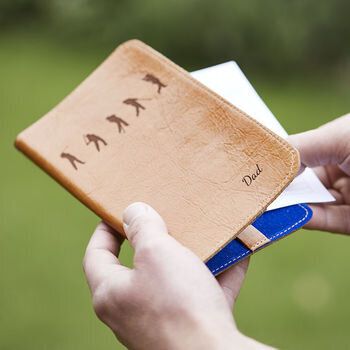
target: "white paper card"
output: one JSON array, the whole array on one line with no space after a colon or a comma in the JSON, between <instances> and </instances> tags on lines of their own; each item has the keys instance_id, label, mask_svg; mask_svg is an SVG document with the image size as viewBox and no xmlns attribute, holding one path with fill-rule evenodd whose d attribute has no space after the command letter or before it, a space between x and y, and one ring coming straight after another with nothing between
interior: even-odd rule
<instances>
[{"instance_id":1,"label":"white paper card","mask_svg":"<svg viewBox=\"0 0 350 350\"><path fill-rule=\"evenodd\" d=\"M262 100L236 63L232 61L200 70L192 73L193 77L195 78L234 105L285 139L288 134ZM293 180L292 182L283 192L266 210L270 210L300 203L318 203L334 201L334 197L329 193L311 169L306 169L303 173Z\"/></svg>"}]
</instances>

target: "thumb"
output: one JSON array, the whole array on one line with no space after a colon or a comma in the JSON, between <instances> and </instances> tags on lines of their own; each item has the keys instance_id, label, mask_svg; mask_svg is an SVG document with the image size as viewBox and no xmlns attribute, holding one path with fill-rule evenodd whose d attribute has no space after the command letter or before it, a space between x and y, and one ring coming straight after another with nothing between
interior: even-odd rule
<instances>
[{"instance_id":1,"label":"thumb","mask_svg":"<svg viewBox=\"0 0 350 350\"><path fill-rule=\"evenodd\" d=\"M127 237L135 251L139 250L142 246L151 244L162 238L169 237L166 225L160 215L150 206L141 202L135 202L127 207L124 211L123 216L123 227Z\"/></svg>"},{"instance_id":2,"label":"thumb","mask_svg":"<svg viewBox=\"0 0 350 350\"><path fill-rule=\"evenodd\" d=\"M217 280L223 290L230 307L232 309L236 299L243 284L248 267L249 263L249 258L247 258L220 274L217 278Z\"/></svg>"},{"instance_id":3,"label":"thumb","mask_svg":"<svg viewBox=\"0 0 350 350\"><path fill-rule=\"evenodd\" d=\"M340 169L349 175L350 175L350 145L349 141L350 137L349 119L343 117L316 129L290 136L288 140L293 146L297 148L300 154L302 164L311 168L319 166L324 166L330 164L334 164L339 165Z\"/></svg>"}]
</instances>

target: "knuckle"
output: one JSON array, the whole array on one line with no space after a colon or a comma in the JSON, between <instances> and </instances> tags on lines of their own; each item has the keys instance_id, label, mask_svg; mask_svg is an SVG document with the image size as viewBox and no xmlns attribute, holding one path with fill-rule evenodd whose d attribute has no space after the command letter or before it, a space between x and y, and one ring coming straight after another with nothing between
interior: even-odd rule
<instances>
[{"instance_id":1,"label":"knuckle","mask_svg":"<svg viewBox=\"0 0 350 350\"><path fill-rule=\"evenodd\" d=\"M166 249L167 244L166 242L166 238L157 237L157 238L150 239L143 243L139 250L139 254L142 254L143 257L147 259L152 259L156 257L162 252Z\"/></svg>"},{"instance_id":2,"label":"knuckle","mask_svg":"<svg viewBox=\"0 0 350 350\"><path fill-rule=\"evenodd\" d=\"M142 255L143 258L148 260L153 258L155 254L156 249L155 245L151 242L147 242L147 243L142 244L142 246L139 250L139 255Z\"/></svg>"},{"instance_id":3,"label":"knuckle","mask_svg":"<svg viewBox=\"0 0 350 350\"><path fill-rule=\"evenodd\" d=\"M89 266L91 266L94 259L94 251L91 249L86 249L82 262L83 271L86 273L89 268Z\"/></svg>"},{"instance_id":4,"label":"knuckle","mask_svg":"<svg viewBox=\"0 0 350 350\"><path fill-rule=\"evenodd\" d=\"M100 320L104 321L107 316L107 313L108 309L106 304L101 297L95 297L94 295L93 300L93 306L95 313Z\"/></svg>"},{"instance_id":5,"label":"knuckle","mask_svg":"<svg viewBox=\"0 0 350 350\"><path fill-rule=\"evenodd\" d=\"M110 288L105 284L107 283L102 283L101 285L97 287L93 295L92 300L94 310L99 319L103 321L107 318L110 309L111 299L112 301L111 296L112 297Z\"/></svg>"},{"instance_id":6,"label":"knuckle","mask_svg":"<svg viewBox=\"0 0 350 350\"><path fill-rule=\"evenodd\" d=\"M88 257L89 253L88 250L86 250L82 261L82 267L84 272L86 273L88 263L89 255Z\"/></svg>"}]
</instances>

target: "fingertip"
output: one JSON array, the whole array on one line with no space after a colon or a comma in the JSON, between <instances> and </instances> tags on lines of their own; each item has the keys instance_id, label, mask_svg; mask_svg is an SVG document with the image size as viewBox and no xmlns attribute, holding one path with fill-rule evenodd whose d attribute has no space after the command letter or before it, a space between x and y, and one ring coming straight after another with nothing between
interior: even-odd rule
<instances>
[{"instance_id":1,"label":"fingertip","mask_svg":"<svg viewBox=\"0 0 350 350\"><path fill-rule=\"evenodd\" d=\"M130 225L133 220L137 217L141 215L144 215L151 208L148 204L141 202L135 202L131 204L124 210L122 218L123 218L123 224L127 226Z\"/></svg>"},{"instance_id":2,"label":"fingertip","mask_svg":"<svg viewBox=\"0 0 350 350\"><path fill-rule=\"evenodd\" d=\"M166 225L164 221L155 209L154 209L149 205L143 202L135 202L130 205L124 210L123 217L123 227L126 235L132 245L135 245L136 236L139 236L139 234L145 239L151 237L155 237L161 234L167 233Z\"/></svg>"},{"instance_id":3,"label":"fingertip","mask_svg":"<svg viewBox=\"0 0 350 350\"><path fill-rule=\"evenodd\" d=\"M309 144L310 138L314 130L310 130L308 131L307 131L295 134L288 136L287 140L292 146L298 150L301 156L303 156L304 149L305 147L307 148Z\"/></svg>"}]
</instances>

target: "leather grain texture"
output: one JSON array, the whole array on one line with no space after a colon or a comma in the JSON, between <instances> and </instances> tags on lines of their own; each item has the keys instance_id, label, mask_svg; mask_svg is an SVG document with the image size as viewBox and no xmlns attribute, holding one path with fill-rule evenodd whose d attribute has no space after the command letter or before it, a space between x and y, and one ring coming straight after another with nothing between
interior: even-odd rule
<instances>
[{"instance_id":1,"label":"leather grain texture","mask_svg":"<svg viewBox=\"0 0 350 350\"><path fill-rule=\"evenodd\" d=\"M135 201L144 201L153 206L164 218L171 234L205 261L217 252L256 218L295 177L299 167L299 157L297 151L286 142L191 77L188 73L140 41L132 40L121 45L80 85L67 97L47 114L20 134L16 140L16 146L60 183L75 196L118 231L123 234L121 219L123 208Z\"/></svg>"}]
</instances>

